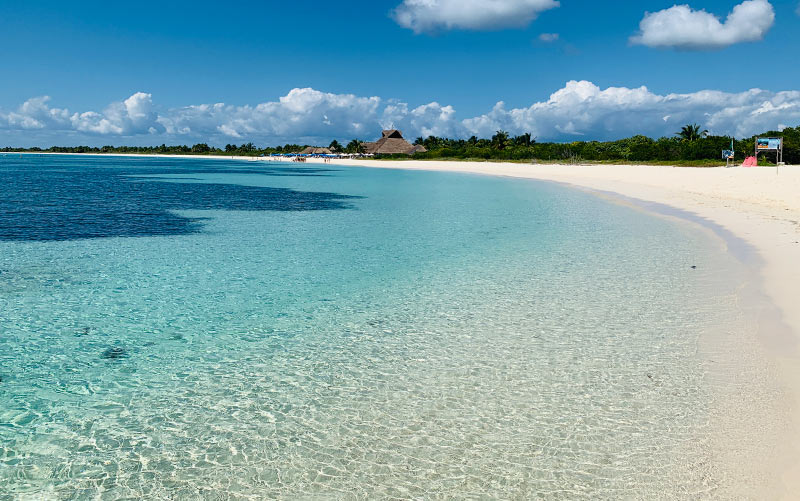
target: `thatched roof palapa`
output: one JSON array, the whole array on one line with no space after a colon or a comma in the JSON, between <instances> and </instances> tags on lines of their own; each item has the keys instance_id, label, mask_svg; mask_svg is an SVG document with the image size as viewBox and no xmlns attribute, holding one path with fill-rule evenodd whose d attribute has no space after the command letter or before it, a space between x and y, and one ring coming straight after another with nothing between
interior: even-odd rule
<instances>
[{"instance_id":1,"label":"thatched roof palapa","mask_svg":"<svg viewBox=\"0 0 800 501\"><path fill-rule=\"evenodd\" d=\"M391 129L382 131L382 137L377 141L364 143L363 145L367 154L405 154L410 155L417 152L423 152L428 151L421 145L413 145L404 139L401 132L395 129Z\"/></svg>"},{"instance_id":2,"label":"thatched roof palapa","mask_svg":"<svg viewBox=\"0 0 800 501\"><path fill-rule=\"evenodd\" d=\"M300 154L332 154L332 152L329 148L321 147L307 147L301 151Z\"/></svg>"},{"instance_id":3,"label":"thatched roof palapa","mask_svg":"<svg viewBox=\"0 0 800 501\"><path fill-rule=\"evenodd\" d=\"M398 130L394 129L389 129L391 130L383 130L382 133L382 137L385 138L399 139L403 139L402 133Z\"/></svg>"}]
</instances>

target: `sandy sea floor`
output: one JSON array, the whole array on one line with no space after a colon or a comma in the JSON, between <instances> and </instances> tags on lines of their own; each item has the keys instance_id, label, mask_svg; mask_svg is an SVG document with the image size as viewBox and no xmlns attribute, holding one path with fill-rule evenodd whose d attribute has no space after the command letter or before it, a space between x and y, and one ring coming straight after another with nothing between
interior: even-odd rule
<instances>
[{"instance_id":1,"label":"sandy sea floor","mask_svg":"<svg viewBox=\"0 0 800 501\"><path fill-rule=\"evenodd\" d=\"M707 339L701 348L728 362L717 374L724 379L735 374L724 406L717 410L720 426L719 453L726 463L736 464L744 476L764 476L762 483L756 480L751 491L729 492L727 497L757 499L796 499L800 493L800 354L797 347L800 334L800 228L800 166L745 168L688 168L661 166L615 165L575 166L479 162L354 160L333 160L332 165L452 172L542 180L564 184L670 217L680 217L718 235L733 255L747 265L755 278L752 287L741 292L742 310L757 310L758 320L750 327L750 337ZM769 411L788 419L771 422L741 422L748 407L772 406ZM751 440L726 440L724 435L728 429L759 428ZM736 362L741 359L748 368L749 359L757 355L768 362L758 371L746 371L736 374ZM772 457L768 464L753 465L749 457ZM765 433L780 437L777 441L758 441Z\"/></svg>"},{"instance_id":2,"label":"sandy sea floor","mask_svg":"<svg viewBox=\"0 0 800 501\"><path fill-rule=\"evenodd\" d=\"M788 450L774 452L782 470L783 485L778 487L782 498L795 500L800 493L800 406L800 352L797 347L800 336L800 198L800 166L741 168L701 168L639 165L553 165L480 162L435 161L333 160L334 164L418 170L433 170L546 180L618 196L646 207L653 204L682 211L683 215L713 229L728 240L739 239L755 254L745 259L760 279L759 290L749 294L762 295L776 308L763 316L758 326L754 326L759 345L774 367L781 389L783 404L789 410L790 422L780 430ZM741 455L747 452L730 450L730 454ZM736 352L727 345L726 351Z\"/></svg>"}]
</instances>

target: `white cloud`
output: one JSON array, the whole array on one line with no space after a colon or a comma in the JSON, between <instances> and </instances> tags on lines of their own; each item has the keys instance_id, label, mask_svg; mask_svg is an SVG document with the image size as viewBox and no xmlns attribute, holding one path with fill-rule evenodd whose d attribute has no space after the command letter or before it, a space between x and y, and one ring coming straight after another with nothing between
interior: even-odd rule
<instances>
[{"instance_id":1,"label":"white cloud","mask_svg":"<svg viewBox=\"0 0 800 501\"><path fill-rule=\"evenodd\" d=\"M557 33L541 33L538 37L540 41L547 43L556 42L559 38L559 34Z\"/></svg>"},{"instance_id":2,"label":"white cloud","mask_svg":"<svg viewBox=\"0 0 800 501\"><path fill-rule=\"evenodd\" d=\"M675 5L670 8L652 13L646 13L640 24L640 32L629 39L632 43L656 48L673 48L685 50L706 50L723 48L737 43L761 40L774 24L775 16L774 9L768 0L747 0L736 6L723 23L718 17L704 10L692 10L689 5Z\"/></svg>"},{"instance_id":3,"label":"white cloud","mask_svg":"<svg viewBox=\"0 0 800 501\"><path fill-rule=\"evenodd\" d=\"M350 94L339 94L325 93L309 88L292 90L276 102L269 102L251 106L232 106L221 103L188 106L171 110L159 117L158 121L169 134L216 138L268 137L289 140L317 137L366 136L376 127L378 110L381 100L377 97L360 97Z\"/></svg>"},{"instance_id":4,"label":"white cloud","mask_svg":"<svg viewBox=\"0 0 800 501\"><path fill-rule=\"evenodd\" d=\"M800 91L773 92L756 89L735 93L707 90L692 93L659 95L651 92L645 87L634 88L614 87L603 89L588 81L569 81L565 87L553 93L547 101L534 103L531 107L506 110L501 101L490 113L462 121L469 131L480 136L486 136L501 128L517 133L527 131L542 139L565 139L572 135L577 139L611 139L640 134L656 137L671 135L685 123L698 122L715 134L743 137L774 128L781 122L800 124Z\"/></svg>"},{"instance_id":5,"label":"white cloud","mask_svg":"<svg viewBox=\"0 0 800 501\"><path fill-rule=\"evenodd\" d=\"M393 10L392 16L399 25L412 30L416 33L432 33L442 29L489 30L508 28L521 28L527 26L540 12L560 6L558 0L404 0L402 4Z\"/></svg>"},{"instance_id":6,"label":"white cloud","mask_svg":"<svg viewBox=\"0 0 800 501\"><path fill-rule=\"evenodd\" d=\"M99 113L91 111L73 114L70 119L75 130L104 135L134 135L144 133L152 133L151 129L157 132L164 129L157 122L158 116L154 110L151 94L137 92L126 100L109 105L103 113Z\"/></svg>"},{"instance_id":7,"label":"white cloud","mask_svg":"<svg viewBox=\"0 0 800 501\"><path fill-rule=\"evenodd\" d=\"M222 103L193 105L169 109L156 106L149 94L137 93L127 99L110 105L102 112L87 111L71 113L67 109L49 108L47 97L30 99L11 112L0 111L0 145L40 146L80 144L190 144L202 142L218 145L251 141L262 146L289 143L327 144L332 139L377 139L381 128L400 128L408 138L430 135L465 138L470 136L489 137L500 128L515 134L529 132L541 140L605 140L643 134L653 137L670 136L686 123L698 123L715 134L743 137L785 125L800 126L800 91L775 92L757 89L736 93L707 90L682 94L656 94L645 88L610 87L603 89L588 81L571 81L545 99L527 107L509 108L501 101L485 114L460 119L454 107L436 102L415 106L402 101L322 92L309 88L295 89L277 100L250 106L233 106Z\"/></svg>"},{"instance_id":8,"label":"white cloud","mask_svg":"<svg viewBox=\"0 0 800 501\"><path fill-rule=\"evenodd\" d=\"M24 129L22 130L36 129L57 128L62 126L68 122L68 111L63 109L49 108L47 104L51 99L48 95L29 99L25 102L15 111L4 113L0 109L0 129Z\"/></svg>"}]
</instances>

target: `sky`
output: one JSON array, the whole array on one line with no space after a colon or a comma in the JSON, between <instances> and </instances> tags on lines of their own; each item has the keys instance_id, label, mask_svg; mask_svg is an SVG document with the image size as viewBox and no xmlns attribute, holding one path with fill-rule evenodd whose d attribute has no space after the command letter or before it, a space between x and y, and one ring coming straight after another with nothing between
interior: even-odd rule
<instances>
[{"instance_id":1,"label":"sky","mask_svg":"<svg viewBox=\"0 0 800 501\"><path fill-rule=\"evenodd\" d=\"M688 0L688 4L671 1L487 0L390 0L346 3L297 0L290 2L137 1L133 2L31 0L24 2L0 2L0 146L210 144L253 142L260 146L290 143L327 144L333 139L377 139L382 128L397 127L408 136L488 137L501 128L513 134L530 132L540 140L566 141L615 139L641 133L656 137L674 134L683 124L696 122L713 133L741 137L800 124L800 0Z\"/></svg>"}]
</instances>

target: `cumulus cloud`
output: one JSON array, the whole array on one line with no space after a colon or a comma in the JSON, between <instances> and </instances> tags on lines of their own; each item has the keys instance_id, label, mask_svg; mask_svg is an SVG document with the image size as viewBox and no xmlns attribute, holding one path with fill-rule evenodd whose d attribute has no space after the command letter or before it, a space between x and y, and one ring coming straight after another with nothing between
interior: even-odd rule
<instances>
[{"instance_id":1,"label":"cumulus cloud","mask_svg":"<svg viewBox=\"0 0 800 501\"><path fill-rule=\"evenodd\" d=\"M478 135L484 135L501 128L512 131L529 131L540 138L611 139L637 134L643 134L655 137L671 135L685 123L698 122L715 134L743 137L774 128L780 122L800 124L800 91L773 92L756 89L735 93L707 90L692 93L658 95L643 87L636 88L614 87L603 89L588 81L569 81L565 87L553 93L547 101L534 103L531 107L508 110L499 102L490 113L464 121L467 128Z\"/></svg>"},{"instance_id":2,"label":"cumulus cloud","mask_svg":"<svg viewBox=\"0 0 800 501\"><path fill-rule=\"evenodd\" d=\"M774 24L775 16L773 7L768 0L747 0L736 6L723 22L716 16L704 10L694 10L688 5L675 5L670 8L652 13L646 13L640 24L640 32L629 39L632 43L657 48L674 48L684 50L707 50L723 48L737 43L761 40Z\"/></svg>"},{"instance_id":3,"label":"cumulus cloud","mask_svg":"<svg viewBox=\"0 0 800 501\"><path fill-rule=\"evenodd\" d=\"M110 134L127 136L145 133L154 133L164 129L157 123L158 116L153 107L151 94L137 92L126 100L109 105L103 113L89 111L81 113L75 113L69 118L75 130L106 135Z\"/></svg>"},{"instance_id":4,"label":"cumulus cloud","mask_svg":"<svg viewBox=\"0 0 800 501\"><path fill-rule=\"evenodd\" d=\"M540 12L560 6L558 0L406 0L392 11L392 16L399 25L412 30L416 33L433 33L443 29L448 30L458 29L469 30L492 30L506 28L521 28L527 26Z\"/></svg>"},{"instance_id":5,"label":"cumulus cloud","mask_svg":"<svg viewBox=\"0 0 800 501\"><path fill-rule=\"evenodd\" d=\"M221 103L194 105L171 110L158 118L158 122L163 126L168 134L201 137L225 137L233 139L245 137L269 137L289 140L318 137L361 136L371 133L377 122L378 107L381 101L379 97L360 97L350 94L339 94L325 93L309 88L294 89L275 102L262 103L254 106L232 106Z\"/></svg>"},{"instance_id":6,"label":"cumulus cloud","mask_svg":"<svg viewBox=\"0 0 800 501\"><path fill-rule=\"evenodd\" d=\"M68 111L64 109L50 108L47 103L52 99L48 96L42 96L29 99L21 105L15 111L4 113L0 109L0 128L30 130L61 127L68 122Z\"/></svg>"},{"instance_id":7,"label":"cumulus cloud","mask_svg":"<svg viewBox=\"0 0 800 501\"><path fill-rule=\"evenodd\" d=\"M400 128L408 138L430 135L465 138L470 136L489 137L501 128L515 134L530 132L540 140L608 140L640 134L656 137L673 135L685 123L699 123L713 134L743 137L782 126L800 126L800 91L777 92L755 89L734 93L709 90L680 94L657 94L644 87L610 87L603 89L589 81L571 81L545 99L522 108L509 108L502 100L485 113L461 119L453 106L436 102L413 106L403 101L323 92L311 88L294 89L280 99L251 106L233 106L222 103L193 105L168 109L154 105L151 94L137 93L127 99L110 105L102 112L87 111L71 113L65 109L48 107L48 97L32 98L11 112L0 111L1 146L16 137L23 139L13 145L120 144L192 143L203 142L218 145L251 141L261 145L292 143L326 144L333 139L376 139L381 128Z\"/></svg>"}]
</instances>

